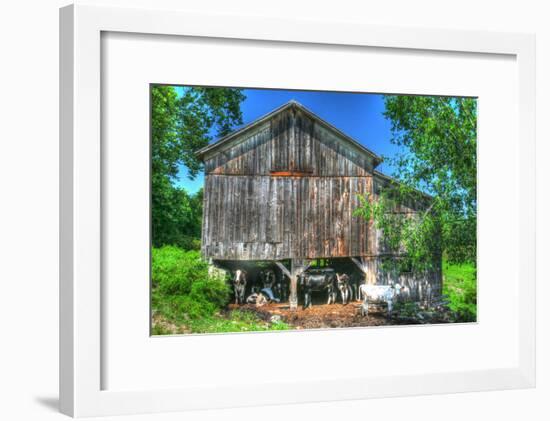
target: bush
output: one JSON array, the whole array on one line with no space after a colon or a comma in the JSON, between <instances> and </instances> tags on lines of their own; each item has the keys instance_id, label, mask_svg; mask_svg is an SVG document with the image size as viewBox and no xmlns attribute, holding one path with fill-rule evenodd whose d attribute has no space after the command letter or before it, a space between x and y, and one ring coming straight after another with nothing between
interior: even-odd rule
<instances>
[{"instance_id":1,"label":"bush","mask_svg":"<svg viewBox=\"0 0 550 421\"><path fill-rule=\"evenodd\" d=\"M158 289L159 292L166 295L183 294L190 294L193 283L196 281L208 278L208 264L201 259L199 252L195 251L185 251L179 248L172 246L165 246L157 249L153 248L152 253L152 275L153 287Z\"/></svg>"},{"instance_id":2,"label":"bush","mask_svg":"<svg viewBox=\"0 0 550 421\"><path fill-rule=\"evenodd\" d=\"M229 300L230 288L226 280L218 277L212 277L208 275L208 265L201 257L199 251L185 251L173 246L166 246L152 249L152 282L153 286L152 299L153 311L170 321L179 322L211 316L225 306Z\"/></svg>"}]
</instances>

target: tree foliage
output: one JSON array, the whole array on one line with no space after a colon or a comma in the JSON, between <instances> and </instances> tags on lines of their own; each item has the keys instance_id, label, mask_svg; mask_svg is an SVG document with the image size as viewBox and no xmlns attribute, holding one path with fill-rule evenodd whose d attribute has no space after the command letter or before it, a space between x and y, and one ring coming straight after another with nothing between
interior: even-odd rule
<instances>
[{"instance_id":1,"label":"tree foliage","mask_svg":"<svg viewBox=\"0 0 550 421\"><path fill-rule=\"evenodd\" d=\"M215 88L194 87L190 88L184 88L182 98L178 101L177 136L179 143L181 161L188 169L190 178L194 178L201 169L201 164L194 155L197 150L207 145L212 139L211 131L215 130L217 138L226 135L237 125L242 124L242 115L239 104L246 98L241 89L229 88Z\"/></svg>"},{"instance_id":2,"label":"tree foliage","mask_svg":"<svg viewBox=\"0 0 550 421\"><path fill-rule=\"evenodd\" d=\"M222 136L228 133L237 125L242 124L242 114L240 110L240 104L245 97L241 89L225 88L183 87L181 96L178 96L175 87L158 85L151 88L152 113L152 158L153 174L167 177L172 181L178 176L178 165L183 164L188 168L190 178L194 178L201 170L201 163L194 154L197 150L209 144L214 136Z\"/></svg>"},{"instance_id":3,"label":"tree foliage","mask_svg":"<svg viewBox=\"0 0 550 421\"><path fill-rule=\"evenodd\" d=\"M415 96L386 96L385 101L385 115L392 123L392 142L399 147L399 153L395 157L386 158L393 167L397 183L390 183L381 193L377 202L365 197L360 212L364 217L372 218L383 233L386 246L393 250L402 249L415 265L420 267L428 265L434 253L444 253L450 263L475 263L476 255L477 178L476 163L476 128L477 124L476 109L476 100L471 98ZM421 210L414 216L392 212L397 203L412 203Z\"/></svg>"},{"instance_id":4,"label":"tree foliage","mask_svg":"<svg viewBox=\"0 0 550 421\"><path fill-rule=\"evenodd\" d=\"M196 249L200 248L201 229L202 217L202 189L193 195L188 194L184 189L175 187L164 177L157 181L154 192L152 195L152 237L154 246L168 245L175 245L187 250Z\"/></svg>"},{"instance_id":5,"label":"tree foliage","mask_svg":"<svg viewBox=\"0 0 550 421\"><path fill-rule=\"evenodd\" d=\"M152 229L153 245L157 247L168 244L177 245L186 249L197 248L200 235L202 212L202 190L191 196L183 189L173 186L178 177L179 168L182 164L187 167L189 178L194 179L203 167L195 154L197 150L209 144L214 136L222 136L231 131L233 127L243 123L239 104L246 98L240 89L222 88L183 87L179 95L174 86L155 85L151 89L151 149Z\"/></svg>"},{"instance_id":6,"label":"tree foliage","mask_svg":"<svg viewBox=\"0 0 550 421\"><path fill-rule=\"evenodd\" d=\"M434 269L434 264L438 262L434 257L440 256L442 252L440 222L437 214L433 212L425 197L411 206L421 210L418 214L404 213L395 210L403 201L410 200L410 193L396 184L383 190L379 196L375 199L369 195L360 196L361 203L355 214L374 221L376 228L382 232L381 247L382 251L401 258L384 260L382 270L393 272L410 271L412 267L417 272Z\"/></svg>"}]
</instances>

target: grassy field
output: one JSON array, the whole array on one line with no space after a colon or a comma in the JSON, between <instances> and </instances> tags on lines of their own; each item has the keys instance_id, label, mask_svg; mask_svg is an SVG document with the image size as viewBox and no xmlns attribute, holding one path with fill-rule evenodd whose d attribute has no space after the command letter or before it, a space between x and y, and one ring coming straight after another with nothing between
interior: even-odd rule
<instances>
[{"instance_id":1,"label":"grassy field","mask_svg":"<svg viewBox=\"0 0 550 421\"><path fill-rule=\"evenodd\" d=\"M444 262L443 267L443 294L448 296L449 302L449 306L452 311L456 313L456 321L465 322L471 322L476 321L477 309L477 292L476 269L472 264L465 264L457 265Z\"/></svg>"}]
</instances>

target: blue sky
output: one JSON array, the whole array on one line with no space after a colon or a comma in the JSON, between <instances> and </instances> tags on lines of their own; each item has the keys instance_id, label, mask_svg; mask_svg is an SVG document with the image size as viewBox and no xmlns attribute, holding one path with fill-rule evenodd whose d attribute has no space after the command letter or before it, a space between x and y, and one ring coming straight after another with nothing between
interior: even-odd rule
<instances>
[{"instance_id":1,"label":"blue sky","mask_svg":"<svg viewBox=\"0 0 550 421\"><path fill-rule=\"evenodd\" d=\"M397 152L397 147L390 143L390 133L391 123L383 117L384 107L383 95L374 94L325 92L313 91L298 91L255 89L244 89L246 98L241 104L241 109L243 116L243 123L247 124L287 102L294 99L319 116L379 155L392 156ZM187 176L186 166L180 165L178 186L185 188L188 192L193 193L203 187L204 178L202 173L194 180L190 180ZM377 169L391 176L392 170L387 163L381 163Z\"/></svg>"}]
</instances>

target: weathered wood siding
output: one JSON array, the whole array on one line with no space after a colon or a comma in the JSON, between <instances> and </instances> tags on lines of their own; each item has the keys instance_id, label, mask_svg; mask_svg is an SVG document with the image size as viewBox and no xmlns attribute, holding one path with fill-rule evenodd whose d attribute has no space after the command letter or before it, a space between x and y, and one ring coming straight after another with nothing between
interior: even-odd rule
<instances>
[{"instance_id":1,"label":"weathered wood siding","mask_svg":"<svg viewBox=\"0 0 550 421\"><path fill-rule=\"evenodd\" d=\"M352 216L359 203L357 194L364 194L372 190L372 177L317 177L231 176L215 174L208 174L205 181L204 214L202 251L205 256L222 260L280 260L284 259L359 256L373 254L370 227L363 218Z\"/></svg>"},{"instance_id":2,"label":"weathered wood siding","mask_svg":"<svg viewBox=\"0 0 550 421\"><path fill-rule=\"evenodd\" d=\"M422 272L397 272L385 271L383 268L383 260L389 258L388 255L383 257L377 257L373 259L374 265L374 283L380 285L388 285L394 283L398 283L402 286L407 288L407 295L403 298L419 301L429 300L442 294L442 277L441 258L437 257L435 266L433 270ZM395 259L395 256L390 257Z\"/></svg>"},{"instance_id":3,"label":"weathered wood siding","mask_svg":"<svg viewBox=\"0 0 550 421\"><path fill-rule=\"evenodd\" d=\"M359 203L357 194L372 193L374 159L350 144L342 141L338 134L296 108L291 108L273 116L267 121L250 129L205 157L205 177L202 246L203 256L221 260L271 260L357 256L373 254L374 240L369 224L363 218L352 216Z\"/></svg>"},{"instance_id":4,"label":"weathered wood siding","mask_svg":"<svg viewBox=\"0 0 550 421\"><path fill-rule=\"evenodd\" d=\"M313 176L371 176L373 171L373 159L352 146L343 142L335 133L298 110L288 110L275 116L263 125L254 128L205 158L205 173L210 174L243 175L269 175L273 172L284 171L303 172Z\"/></svg>"}]
</instances>

